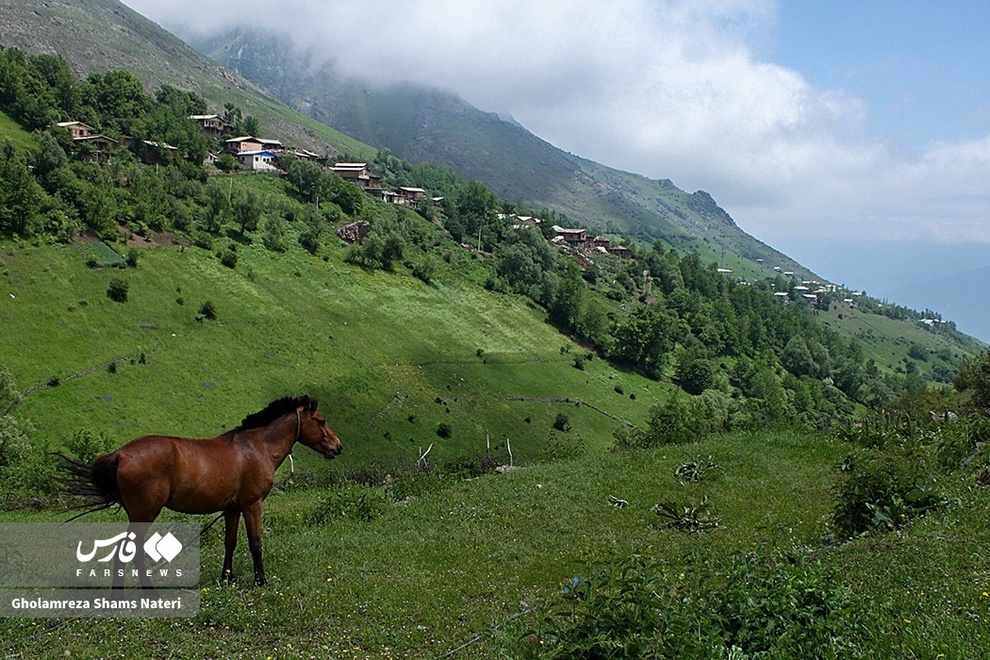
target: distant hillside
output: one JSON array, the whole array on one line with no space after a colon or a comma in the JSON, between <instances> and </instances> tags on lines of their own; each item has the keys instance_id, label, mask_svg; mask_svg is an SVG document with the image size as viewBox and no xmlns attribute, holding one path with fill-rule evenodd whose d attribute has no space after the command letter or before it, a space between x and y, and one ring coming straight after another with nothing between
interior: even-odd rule
<instances>
[{"instance_id":1,"label":"distant hillside","mask_svg":"<svg viewBox=\"0 0 990 660\"><path fill-rule=\"evenodd\" d=\"M962 332L978 332L990 328L990 289L987 285L990 280L990 267L984 267L940 278L935 278L901 287L889 293L891 298L913 306L931 306L931 301L938 300L938 309L945 318L956 320ZM990 337L982 335L981 340L990 341Z\"/></svg>"},{"instance_id":2,"label":"distant hillside","mask_svg":"<svg viewBox=\"0 0 990 660\"><path fill-rule=\"evenodd\" d=\"M678 249L699 252L706 261L730 259L726 265L745 277L758 276L756 258L809 279L819 279L805 267L739 229L729 215L704 190L689 194L667 180L655 180L607 167L560 150L514 122L479 110L451 93L407 85L381 87L341 76L329 65L320 65L315 58L294 52L287 37L239 29L193 45L231 69L239 72L289 105L361 141L413 162L434 161L448 165L461 175L481 181L497 195L539 211L546 207L590 227L620 231L650 241L659 239Z\"/></svg>"},{"instance_id":3,"label":"distant hillside","mask_svg":"<svg viewBox=\"0 0 990 660\"><path fill-rule=\"evenodd\" d=\"M197 92L219 110L228 101L243 109L244 113L258 118L266 133L287 143L307 148L318 153L370 152L367 146L279 103L237 73L217 64L198 53L172 34L115 0L0 0L0 45L17 47L26 52L60 54L69 61L75 73L81 77L114 69L127 69L141 79L151 93L163 84Z\"/></svg>"}]
</instances>

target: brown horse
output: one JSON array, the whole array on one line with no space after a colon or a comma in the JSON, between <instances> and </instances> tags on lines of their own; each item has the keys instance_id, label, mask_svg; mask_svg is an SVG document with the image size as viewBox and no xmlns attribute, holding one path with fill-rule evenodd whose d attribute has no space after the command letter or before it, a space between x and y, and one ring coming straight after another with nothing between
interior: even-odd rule
<instances>
[{"instance_id":1,"label":"brown horse","mask_svg":"<svg viewBox=\"0 0 990 660\"><path fill-rule=\"evenodd\" d=\"M243 514L254 566L255 584L264 585L266 581L262 558L260 523L262 502L274 486L274 473L298 441L330 459L341 453L341 443L317 408L319 402L309 396L287 397L274 401L261 411L246 417L238 427L215 438L206 440L161 436L142 436L113 452L99 456L91 465L62 457L69 475L66 481L73 493L95 499L93 511L119 504L126 512L131 523L152 523L164 507L183 513L198 514L222 512L225 520L225 552L221 580L230 580L240 518Z\"/></svg>"}]
</instances>

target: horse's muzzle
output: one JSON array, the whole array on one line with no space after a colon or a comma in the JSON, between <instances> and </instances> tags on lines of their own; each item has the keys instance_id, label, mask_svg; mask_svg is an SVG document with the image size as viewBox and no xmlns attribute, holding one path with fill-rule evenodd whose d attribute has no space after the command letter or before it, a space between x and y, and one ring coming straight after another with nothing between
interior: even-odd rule
<instances>
[{"instance_id":1,"label":"horse's muzzle","mask_svg":"<svg viewBox=\"0 0 990 660\"><path fill-rule=\"evenodd\" d=\"M328 447L323 453L324 457L327 459L333 459L342 452L342 448L340 444Z\"/></svg>"}]
</instances>

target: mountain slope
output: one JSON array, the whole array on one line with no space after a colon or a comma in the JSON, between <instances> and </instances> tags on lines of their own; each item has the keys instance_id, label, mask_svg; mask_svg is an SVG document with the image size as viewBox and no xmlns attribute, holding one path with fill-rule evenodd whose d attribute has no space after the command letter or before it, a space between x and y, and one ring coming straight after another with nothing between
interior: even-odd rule
<instances>
[{"instance_id":1,"label":"mountain slope","mask_svg":"<svg viewBox=\"0 0 990 660\"><path fill-rule=\"evenodd\" d=\"M448 165L463 176L481 181L500 197L533 209L548 208L590 227L631 234L648 241L659 239L678 249L699 252L706 261L722 261L725 253L739 257L728 265L747 278L764 274L753 264L757 258L807 279L819 279L811 271L741 230L707 192L686 193L668 180L655 180L604 166L558 149L515 122L481 111L451 93L407 85L383 87L342 76L312 53L298 53L286 36L241 29L193 43L198 49L247 77L291 106L359 140L413 162L435 161Z\"/></svg>"},{"instance_id":2,"label":"mountain slope","mask_svg":"<svg viewBox=\"0 0 990 660\"><path fill-rule=\"evenodd\" d=\"M367 146L277 102L246 79L201 55L172 34L115 0L0 0L0 44L6 47L16 47L30 54L60 54L68 60L74 72L81 77L114 69L127 69L141 79L152 93L163 84L194 91L219 110L228 102L242 108L245 114L257 117L267 134L292 145L331 155L345 151L370 153Z\"/></svg>"}]
</instances>

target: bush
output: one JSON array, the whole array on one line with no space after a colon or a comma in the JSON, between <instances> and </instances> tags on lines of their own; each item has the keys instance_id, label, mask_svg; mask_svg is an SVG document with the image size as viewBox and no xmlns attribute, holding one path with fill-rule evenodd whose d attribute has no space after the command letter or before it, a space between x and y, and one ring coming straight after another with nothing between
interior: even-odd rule
<instances>
[{"instance_id":1,"label":"bush","mask_svg":"<svg viewBox=\"0 0 990 660\"><path fill-rule=\"evenodd\" d=\"M350 519L365 522L370 522L386 511L390 503L387 499L382 488L354 485L347 485L329 490L327 494L319 499L317 506L306 517L306 523L321 525L329 524L336 520Z\"/></svg>"},{"instance_id":2,"label":"bush","mask_svg":"<svg viewBox=\"0 0 990 660\"><path fill-rule=\"evenodd\" d=\"M635 555L599 563L597 572L588 578L573 576L557 599L541 611L535 626L520 637L514 655L518 657L563 658L725 658L770 657L778 658L857 657L862 654L856 646L859 606L852 591L825 566L797 557L776 556L763 559L734 556L721 561L702 556L674 564Z\"/></svg>"},{"instance_id":3,"label":"bush","mask_svg":"<svg viewBox=\"0 0 990 660\"><path fill-rule=\"evenodd\" d=\"M28 453L30 446L28 438L28 427L8 415L0 415L0 473L4 468L20 463Z\"/></svg>"},{"instance_id":4,"label":"bush","mask_svg":"<svg viewBox=\"0 0 990 660\"><path fill-rule=\"evenodd\" d=\"M682 504L669 501L660 502L650 509L658 516L656 523L658 527L675 529L687 532L695 532L714 529L719 526L719 519L711 513L707 495L698 503Z\"/></svg>"},{"instance_id":5,"label":"bush","mask_svg":"<svg viewBox=\"0 0 990 660\"><path fill-rule=\"evenodd\" d=\"M90 463L102 454L112 451L111 441L106 435L83 428L76 430L71 437L64 441L65 448L80 461Z\"/></svg>"},{"instance_id":6,"label":"bush","mask_svg":"<svg viewBox=\"0 0 990 660\"><path fill-rule=\"evenodd\" d=\"M208 300L202 304L200 308L199 313L203 318L210 320L215 320L217 316L216 308L213 302Z\"/></svg>"},{"instance_id":7,"label":"bush","mask_svg":"<svg viewBox=\"0 0 990 660\"><path fill-rule=\"evenodd\" d=\"M228 250L223 252L220 257L221 263L228 268L232 269L236 268L238 260L238 255L236 252Z\"/></svg>"},{"instance_id":8,"label":"bush","mask_svg":"<svg viewBox=\"0 0 990 660\"><path fill-rule=\"evenodd\" d=\"M437 269L437 265L435 259L428 255L413 262L411 266L412 275L427 284L432 282L436 275Z\"/></svg>"},{"instance_id":9,"label":"bush","mask_svg":"<svg viewBox=\"0 0 990 660\"><path fill-rule=\"evenodd\" d=\"M916 452L909 449L892 448L885 451L866 447L851 454L841 466L842 478L836 489L833 519L837 532L847 538L873 530L886 531L899 527L914 517L942 504L944 499L934 485L934 481L926 472L924 464Z\"/></svg>"},{"instance_id":10,"label":"bush","mask_svg":"<svg viewBox=\"0 0 990 660\"><path fill-rule=\"evenodd\" d=\"M675 476L690 482L697 482L707 479L718 467L710 455L705 458L695 457L690 460L683 463L676 469Z\"/></svg>"},{"instance_id":11,"label":"bush","mask_svg":"<svg viewBox=\"0 0 990 660\"><path fill-rule=\"evenodd\" d=\"M445 422L441 422L438 426L436 433L438 437L445 438L451 438L453 431L451 425Z\"/></svg>"},{"instance_id":12,"label":"bush","mask_svg":"<svg viewBox=\"0 0 990 660\"><path fill-rule=\"evenodd\" d=\"M679 395L673 394L664 402L651 407L651 418L647 430L635 432L629 438L635 447L652 447L669 444L681 444L703 440L710 431L708 419L702 414L699 406Z\"/></svg>"},{"instance_id":13,"label":"bush","mask_svg":"<svg viewBox=\"0 0 990 660\"><path fill-rule=\"evenodd\" d=\"M569 419L567 415L561 412L556 415L553 427L555 429L562 432L567 432L571 429L571 425L569 423Z\"/></svg>"},{"instance_id":14,"label":"bush","mask_svg":"<svg viewBox=\"0 0 990 660\"><path fill-rule=\"evenodd\" d=\"M129 284L126 282L118 278L112 278L107 291L107 296L112 300L116 302L123 303L128 300L128 296Z\"/></svg>"}]
</instances>

